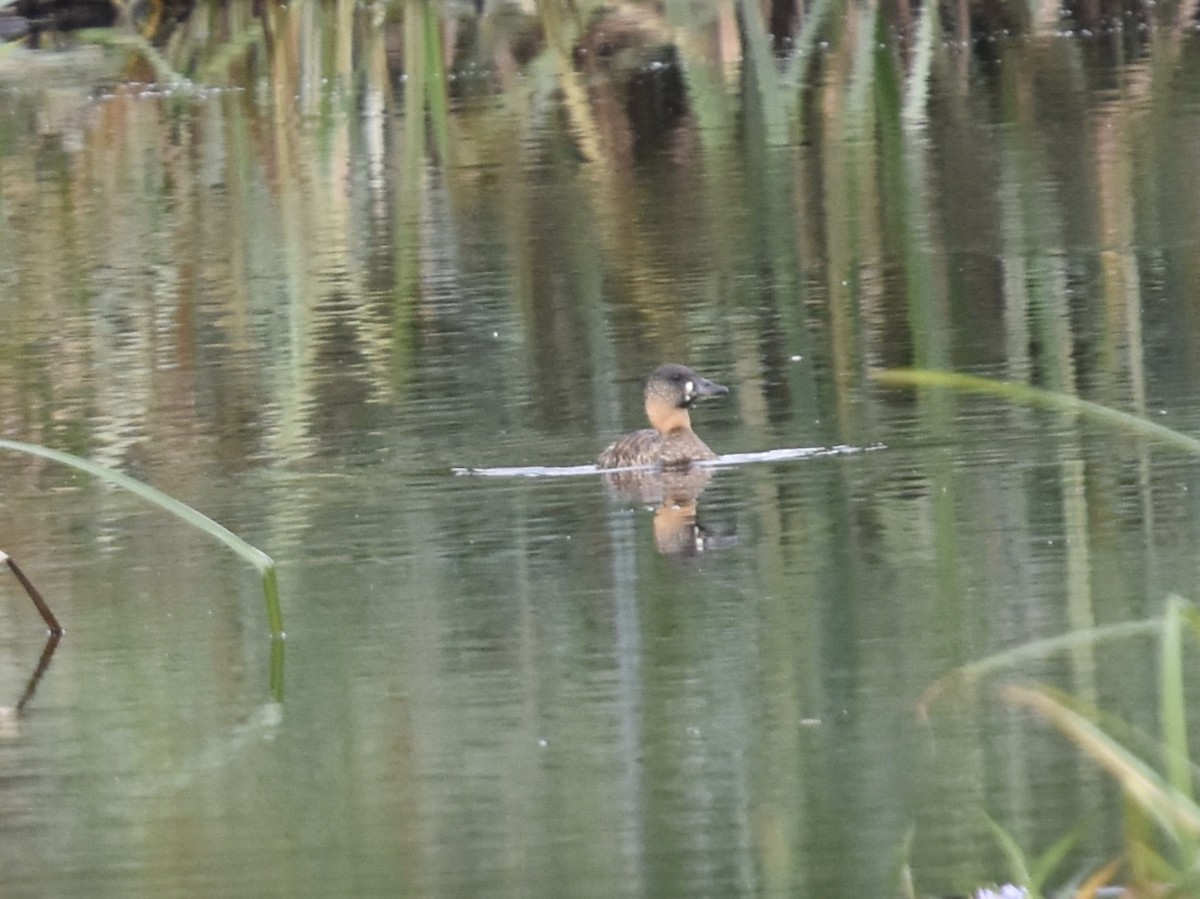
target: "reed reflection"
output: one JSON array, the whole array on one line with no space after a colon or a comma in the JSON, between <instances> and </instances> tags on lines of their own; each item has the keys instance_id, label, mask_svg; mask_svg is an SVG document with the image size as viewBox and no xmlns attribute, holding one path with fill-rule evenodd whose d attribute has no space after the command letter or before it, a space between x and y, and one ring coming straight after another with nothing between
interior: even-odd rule
<instances>
[{"instance_id":1,"label":"reed reflection","mask_svg":"<svg viewBox=\"0 0 1200 899\"><path fill-rule=\"evenodd\" d=\"M13 706L0 706L0 736L12 736L16 734L16 720L33 697L38 685L46 671L62 638L62 634L50 633L47 638L45 645L20 697Z\"/></svg>"}]
</instances>

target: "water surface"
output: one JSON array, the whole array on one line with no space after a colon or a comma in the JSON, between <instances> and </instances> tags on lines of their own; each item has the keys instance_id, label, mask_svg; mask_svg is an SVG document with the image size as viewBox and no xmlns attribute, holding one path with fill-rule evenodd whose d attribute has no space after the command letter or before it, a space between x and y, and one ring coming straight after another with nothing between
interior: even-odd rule
<instances>
[{"instance_id":1,"label":"water surface","mask_svg":"<svg viewBox=\"0 0 1200 899\"><path fill-rule=\"evenodd\" d=\"M893 364L957 369L1058 389L1196 433L1200 232L1195 185L1200 129L1195 30L1156 20L1124 41L1098 25L1089 38L1039 21L1000 39L969 41L971 23L942 21L928 41L868 5L840 4L812 26L756 19L758 5L715 3L690 15L619 6L623 20L555 22L489 3L478 20L414 3L370 23L367 8L292 6L259 19L220 8L162 40L162 57L191 80L165 91L129 49L8 57L64 64L39 82L5 70L0 93L0 432L109 463L194 505L277 559L288 634L281 703L270 692L270 644L257 575L226 550L129 495L39 460L5 454L1 544L37 582L68 630L22 713L0 717L0 867L4 896L857 896L890 894L903 856L921 895L948 895L1009 876L984 813L1036 854L1082 820L1093 822L1074 861L1095 866L1117 851L1115 790L1072 746L986 690L945 698L923 722L918 699L946 671L996 651L1069 630L1157 614L1170 591L1199 596L1195 461L1070 415L980 397L882 388L869 375ZM641 425L640 380L662 361L684 361L732 390L692 413L703 439L727 457L685 503L618 492L584 468L615 435ZM1157 661L1147 640L1038 661L1011 676L1051 681L1152 732ZM41 623L15 583L0 581L0 706L20 700L45 645ZM661 540L664 526L698 527L711 542ZM443 84L428 74L437 45L452 75ZM793 458L789 448L874 448ZM454 469L501 469L502 477L456 477Z\"/></svg>"}]
</instances>

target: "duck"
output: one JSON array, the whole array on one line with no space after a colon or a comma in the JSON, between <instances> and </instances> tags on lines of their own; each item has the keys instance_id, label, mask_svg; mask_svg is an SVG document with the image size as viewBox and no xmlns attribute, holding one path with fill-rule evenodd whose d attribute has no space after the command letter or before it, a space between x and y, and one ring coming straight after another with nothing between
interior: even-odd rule
<instances>
[{"instance_id":1,"label":"duck","mask_svg":"<svg viewBox=\"0 0 1200 899\"><path fill-rule=\"evenodd\" d=\"M694 462L713 460L719 457L692 431L689 411L700 398L729 393L728 388L704 378L685 365L669 363L658 367L647 380L644 392L645 411L652 427L625 435L606 448L597 459L597 468L606 469L655 466L665 468L684 468Z\"/></svg>"}]
</instances>

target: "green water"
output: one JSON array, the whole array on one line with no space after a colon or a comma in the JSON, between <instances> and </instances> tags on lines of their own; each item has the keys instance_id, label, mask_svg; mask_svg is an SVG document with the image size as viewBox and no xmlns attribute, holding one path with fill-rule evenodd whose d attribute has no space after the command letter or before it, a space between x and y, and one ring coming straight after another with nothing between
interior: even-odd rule
<instances>
[{"instance_id":1,"label":"green water","mask_svg":"<svg viewBox=\"0 0 1200 899\"><path fill-rule=\"evenodd\" d=\"M1083 819L1092 823L1072 864L1095 867L1118 850L1116 790L1070 744L986 690L945 698L923 722L918 699L952 667L1033 639L1158 613L1169 591L1200 598L1200 512L1195 460L1069 415L980 397L882 388L869 374L894 365L950 368L1052 388L1199 433L1200 50L1194 30L1163 18L1116 34L1102 23L1042 22L972 41L965 22L905 30L870 3L827 4L773 47L756 3L620 6L616 22L485 4L483 12L424 6L289 5L256 20L245 7L203 7L158 43L163 63L191 80L161 91L135 48L13 51L0 57L0 437L47 444L116 467L193 505L276 558L287 633L280 703L272 699L271 647L258 574L230 551L135 498L43 460L4 454L0 544L37 583L68 631L20 714L0 710L0 896L879 896L893 894L905 858L920 896L947 896L1010 876L983 814L1036 854ZM661 361L683 361L732 390L697 407L692 424L718 453L882 444L875 451L718 468L695 502L708 542L659 540L671 521L656 502L614 494L597 477L458 477L452 467L581 465L641 419L640 380ZM1012 676L1047 680L1152 731L1157 659L1148 640L1050 658ZM44 650L43 624L15 581L0 579L0 707L18 704Z\"/></svg>"}]
</instances>

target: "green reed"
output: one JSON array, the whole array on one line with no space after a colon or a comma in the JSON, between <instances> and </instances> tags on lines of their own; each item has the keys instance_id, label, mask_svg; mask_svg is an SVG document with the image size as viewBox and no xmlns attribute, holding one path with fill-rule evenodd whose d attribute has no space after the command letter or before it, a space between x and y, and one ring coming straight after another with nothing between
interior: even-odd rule
<instances>
[{"instance_id":1,"label":"green reed","mask_svg":"<svg viewBox=\"0 0 1200 899\"><path fill-rule=\"evenodd\" d=\"M1144 418L1070 395L1041 389L1022 384L939 370L903 369L889 369L872 375L874 381L885 386L942 388L973 393L988 394L1016 402L1080 414L1100 422L1174 447L1200 456L1200 440Z\"/></svg>"},{"instance_id":2,"label":"green reed","mask_svg":"<svg viewBox=\"0 0 1200 899\"><path fill-rule=\"evenodd\" d=\"M157 489L113 469L74 455L38 445L0 438L0 449L41 457L79 470L126 490L174 515L193 527L217 539L254 566L261 576L271 637L278 641L284 637L283 621L280 604L275 563L267 554L248 543L228 529L189 506Z\"/></svg>"},{"instance_id":3,"label":"green reed","mask_svg":"<svg viewBox=\"0 0 1200 899\"><path fill-rule=\"evenodd\" d=\"M1009 649L957 669L930 686L918 708L925 717L934 702L951 687L973 685L988 675L1024 670L1032 660L1121 637L1156 636L1159 644L1159 734L1151 737L1063 692L1041 685L1007 683L996 691L1004 703L1030 711L1060 731L1117 782L1126 798L1123 858L1112 859L1072 887L1069 895L1093 895L1094 890L1110 882L1123 863L1133 884L1172 884L1178 890L1194 889L1200 865L1200 808L1194 790L1196 769L1189 752L1183 660L1185 637L1188 631L1200 642L1200 610L1172 595L1161 618L1086 629ZM1076 828L1036 857L1029 857L1006 831L988 817L987 822L1009 862L1013 881L1026 887L1034 898L1043 895L1044 886L1077 843L1081 832Z\"/></svg>"},{"instance_id":4,"label":"green reed","mask_svg":"<svg viewBox=\"0 0 1200 899\"><path fill-rule=\"evenodd\" d=\"M932 703L950 687L977 683L989 675L1024 669L1031 660L1116 638L1148 635L1158 637L1159 735L1148 736L1066 694L1041 685L1007 684L998 690L1003 702L1028 710L1054 726L1119 783L1125 798L1124 857L1110 861L1071 888L1074 895L1094 895L1125 865L1132 885L1156 888L1155 895L1193 895L1200 884L1200 808L1195 791L1197 768L1189 749L1184 663L1185 638L1189 632L1200 642L1200 609L1172 594L1161 618L1080 629L1057 637L1031 642L965 665L931 685L918 707L925 717ZM874 374L875 382L888 386L938 388L993 395L1012 401L1076 414L1157 442L1200 456L1200 441L1147 419L1072 396L1025 385L944 371L920 370L889 370ZM1030 863L1012 838L989 818L993 832L1009 860L1014 878L1028 887L1032 896L1041 896L1043 885L1077 840L1075 830Z\"/></svg>"}]
</instances>

